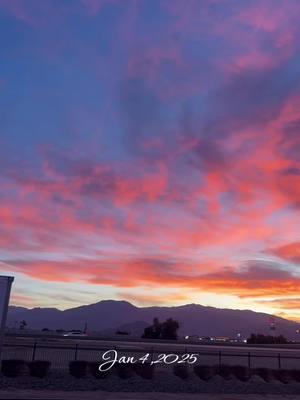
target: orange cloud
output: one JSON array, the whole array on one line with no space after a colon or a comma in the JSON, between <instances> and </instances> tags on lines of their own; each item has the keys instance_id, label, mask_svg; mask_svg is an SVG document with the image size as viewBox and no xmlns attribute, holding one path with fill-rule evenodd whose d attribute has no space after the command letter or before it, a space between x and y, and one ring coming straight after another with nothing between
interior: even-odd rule
<instances>
[{"instance_id":1,"label":"orange cloud","mask_svg":"<svg viewBox=\"0 0 300 400\"><path fill-rule=\"evenodd\" d=\"M167 297L168 303L181 302L181 303L190 301L188 294L184 295L185 294L172 294L168 293L163 296L162 295L148 294L140 294L138 293L132 294L125 292L120 292L119 294L118 292L118 297L123 300L126 300L135 304L146 305L160 305L164 304L165 300L166 296Z\"/></svg>"},{"instance_id":2,"label":"orange cloud","mask_svg":"<svg viewBox=\"0 0 300 400\"><path fill-rule=\"evenodd\" d=\"M168 288L179 288L201 290L206 292L233 295L242 298L251 298L271 296L277 296L298 295L300 288L300 278L289 271L280 268L277 264L251 263L239 269L219 267L215 272L209 272L207 265L183 263L161 259L152 259L104 260L82 260L46 262L15 262L12 266L12 271L17 271L38 279L55 282L87 282L93 284L114 286L118 288L139 288L146 287L154 289L163 287Z\"/></svg>"},{"instance_id":3,"label":"orange cloud","mask_svg":"<svg viewBox=\"0 0 300 400\"><path fill-rule=\"evenodd\" d=\"M264 304L273 305L281 309L294 310L300 310L300 298L278 298L280 299L276 299L270 300L260 301L260 303Z\"/></svg>"},{"instance_id":4,"label":"orange cloud","mask_svg":"<svg viewBox=\"0 0 300 400\"><path fill-rule=\"evenodd\" d=\"M300 242L293 242L295 243L290 243L271 250L272 253L285 260L299 264L300 264Z\"/></svg>"}]
</instances>

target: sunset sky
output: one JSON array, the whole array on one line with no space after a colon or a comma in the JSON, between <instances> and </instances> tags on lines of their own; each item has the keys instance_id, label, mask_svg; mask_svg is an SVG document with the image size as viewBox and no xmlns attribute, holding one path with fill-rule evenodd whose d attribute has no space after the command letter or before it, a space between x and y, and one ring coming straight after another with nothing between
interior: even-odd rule
<instances>
[{"instance_id":1,"label":"sunset sky","mask_svg":"<svg viewBox=\"0 0 300 400\"><path fill-rule=\"evenodd\" d=\"M300 2L296 0L56 0L0 0L0 273L15 276L11 303L28 307L57 307L63 309L106 299L127 300L138 306L196 303L218 307L249 309L271 313L300 321Z\"/></svg>"}]
</instances>

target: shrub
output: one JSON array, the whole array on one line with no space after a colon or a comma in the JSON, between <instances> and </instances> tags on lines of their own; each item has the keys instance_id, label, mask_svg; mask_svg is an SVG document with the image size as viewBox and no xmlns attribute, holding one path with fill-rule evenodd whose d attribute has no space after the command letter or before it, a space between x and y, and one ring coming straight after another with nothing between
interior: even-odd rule
<instances>
[{"instance_id":1,"label":"shrub","mask_svg":"<svg viewBox=\"0 0 300 400\"><path fill-rule=\"evenodd\" d=\"M87 371L88 363L85 361L81 361L77 360L79 361L71 361L69 364L69 371L72 376L76 378L82 378L86 376L87 375Z\"/></svg>"},{"instance_id":2,"label":"shrub","mask_svg":"<svg viewBox=\"0 0 300 400\"><path fill-rule=\"evenodd\" d=\"M33 361L28 364L30 372L30 375L36 377L43 378L47 376L49 372L51 365L51 363L52 362L40 360L42 361L36 360L38 361Z\"/></svg>"},{"instance_id":3,"label":"shrub","mask_svg":"<svg viewBox=\"0 0 300 400\"><path fill-rule=\"evenodd\" d=\"M28 372L28 368L26 363L24 360L10 359L8 360L2 360L2 364L1 369L2 374L7 377L16 377L24 375Z\"/></svg>"},{"instance_id":4,"label":"shrub","mask_svg":"<svg viewBox=\"0 0 300 400\"><path fill-rule=\"evenodd\" d=\"M227 380L229 380L231 376L231 368L230 366L225 364L222 364L218 366L215 366L215 373L223 378Z\"/></svg>"},{"instance_id":5,"label":"shrub","mask_svg":"<svg viewBox=\"0 0 300 400\"><path fill-rule=\"evenodd\" d=\"M134 369L133 365L130 364L116 363L114 367L118 377L122 379L126 379L131 378L134 374Z\"/></svg>"},{"instance_id":6,"label":"shrub","mask_svg":"<svg viewBox=\"0 0 300 400\"><path fill-rule=\"evenodd\" d=\"M174 365L173 371L175 375L182 379L187 379L189 376L189 370L187 365L179 364L175 364L177 365Z\"/></svg>"},{"instance_id":7,"label":"shrub","mask_svg":"<svg viewBox=\"0 0 300 400\"><path fill-rule=\"evenodd\" d=\"M153 364L147 363L141 364L143 363L135 363L137 364L133 364L133 369L136 373L136 374L145 379L152 379L154 375L155 369L155 365Z\"/></svg>"},{"instance_id":8,"label":"shrub","mask_svg":"<svg viewBox=\"0 0 300 400\"><path fill-rule=\"evenodd\" d=\"M111 370L105 371L100 371L99 369L100 363L98 362L90 362L88 365L89 372L97 379L104 379L108 377L111 372Z\"/></svg>"},{"instance_id":9,"label":"shrub","mask_svg":"<svg viewBox=\"0 0 300 400\"><path fill-rule=\"evenodd\" d=\"M272 371L275 379L279 380L280 381L285 384L289 382L292 378L289 371L287 370L281 369L277 369L279 370L274 370Z\"/></svg>"},{"instance_id":10,"label":"shrub","mask_svg":"<svg viewBox=\"0 0 300 400\"><path fill-rule=\"evenodd\" d=\"M275 344L273 343L280 344L284 344L288 343L287 339L282 335L277 336L258 334L251 334L251 336L247 339L247 343L250 344Z\"/></svg>"},{"instance_id":11,"label":"shrub","mask_svg":"<svg viewBox=\"0 0 300 400\"><path fill-rule=\"evenodd\" d=\"M198 366L194 366L194 370L195 374L201 379L204 380L208 381L207 380L211 379L214 374L214 370L213 367L204 365L196 365Z\"/></svg>"},{"instance_id":12,"label":"shrub","mask_svg":"<svg viewBox=\"0 0 300 400\"><path fill-rule=\"evenodd\" d=\"M248 368L244 366L236 365L237 366L232 366L231 369L232 374L238 379L242 381L246 381L248 380L250 376L249 375L249 370Z\"/></svg>"},{"instance_id":13,"label":"shrub","mask_svg":"<svg viewBox=\"0 0 300 400\"><path fill-rule=\"evenodd\" d=\"M272 370L267 368L255 368L257 369L253 369L252 373L259 376L261 378L266 382L270 382L273 378L274 380L274 375Z\"/></svg>"},{"instance_id":14,"label":"shrub","mask_svg":"<svg viewBox=\"0 0 300 400\"><path fill-rule=\"evenodd\" d=\"M290 370L289 373L290 377L294 380L298 382L300 382L300 370Z\"/></svg>"}]
</instances>

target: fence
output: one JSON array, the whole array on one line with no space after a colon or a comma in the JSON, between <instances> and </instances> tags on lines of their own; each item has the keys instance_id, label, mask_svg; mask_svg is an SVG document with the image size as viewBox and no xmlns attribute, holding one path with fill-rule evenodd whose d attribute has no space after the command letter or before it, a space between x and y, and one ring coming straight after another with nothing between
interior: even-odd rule
<instances>
[{"instance_id":1,"label":"fence","mask_svg":"<svg viewBox=\"0 0 300 400\"><path fill-rule=\"evenodd\" d=\"M97 361L101 361L103 353L109 350L117 350L119 357L123 356L139 358L147 354L150 360L157 360L161 353L181 356L185 354L194 354L197 358L196 364L209 365L220 365L224 364L233 365L242 365L251 368L257 368L262 367L276 369L300 369L300 356L291 355L285 351L279 352L267 350L263 351L252 351L238 352L232 349L204 351L193 348L193 350L183 346L175 351L173 346L169 352L167 346L160 346L160 349L156 347L142 348L131 346L132 348L117 346L91 346L67 343L63 345L50 343L47 344L36 342L29 344L5 344L3 350L2 359L22 359L26 361L39 360L50 360L54 369L67 369L70 361L74 360ZM162 368L167 365L159 364Z\"/></svg>"}]
</instances>

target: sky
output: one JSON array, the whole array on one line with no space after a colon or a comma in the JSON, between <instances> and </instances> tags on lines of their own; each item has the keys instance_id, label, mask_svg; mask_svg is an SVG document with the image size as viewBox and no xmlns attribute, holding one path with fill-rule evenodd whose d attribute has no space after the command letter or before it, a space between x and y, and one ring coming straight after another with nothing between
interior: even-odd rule
<instances>
[{"instance_id":1,"label":"sky","mask_svg":"<svg viewBox=\"0 0 300 400\"><path fill-rule=\"evenodd\" d=\"M214 307L248 309L270 313L300 321L300 2L296 0L232 0L0 0L0 274L15 276L11 304L29 307L56 307L64 309L105 299L126 300L138 306L197 303Z\"/></svg>"}]
</instances>

